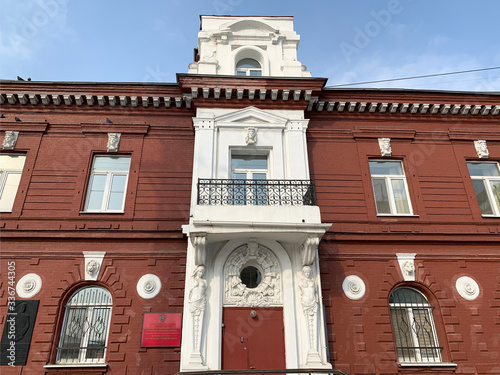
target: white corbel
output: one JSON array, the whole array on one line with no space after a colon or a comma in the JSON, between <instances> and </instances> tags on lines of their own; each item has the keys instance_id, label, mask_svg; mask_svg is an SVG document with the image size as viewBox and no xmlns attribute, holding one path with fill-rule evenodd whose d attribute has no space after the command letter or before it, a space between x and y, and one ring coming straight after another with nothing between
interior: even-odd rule
<instances>
[{"instance_id":1,"label":"white corbel","mask_svg":"<svg viewBox=\"0 0 500 375\"><path fill-rule=\"evenodd\" d=\"M191 233L190 237L194 250L194 256L195 264L196 266L205 265L206 257L206 233Z\"/></svg>"},{"instance_id":2,"label":"white corbel","mask_svg":"<svg viewBox=\"0 0 500 375\"><path fill-rule=\"evenodd\" d=\"M317 249L319 245L320 239L318 236L314 235L309 235L302 246L302 265L304 266L313 264L315 260Z\"/></svg>"}]
</instances>

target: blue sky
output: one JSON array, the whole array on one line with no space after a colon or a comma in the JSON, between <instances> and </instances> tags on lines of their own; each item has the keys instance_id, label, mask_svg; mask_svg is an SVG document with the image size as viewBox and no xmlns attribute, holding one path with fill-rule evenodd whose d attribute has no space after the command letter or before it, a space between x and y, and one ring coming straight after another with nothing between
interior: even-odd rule
<instances>
[{"instance_id":1,"label":"blue sky","mask_svg":"<svg viewBox=\"0 0 500 375\"><path fill-rule=\"evenodd\" d=\"M334 85L500 66L500 0L469 1L461 0L311 0L307 1L233 0L145 0L141 1L119 0L0 0L0 79L14 79L18 76L43 81L157 82L176 82L175 73L185 73L193 55L193 49L197 44L200 14L263 15L294 15L295 31L301 35L298 58L315 77L327 77L329 86ZM423 89L488 91L500 91L500 69L487 71L414 80L353 86L358 87L397 87Z\"/></svg>"}]
</instances>

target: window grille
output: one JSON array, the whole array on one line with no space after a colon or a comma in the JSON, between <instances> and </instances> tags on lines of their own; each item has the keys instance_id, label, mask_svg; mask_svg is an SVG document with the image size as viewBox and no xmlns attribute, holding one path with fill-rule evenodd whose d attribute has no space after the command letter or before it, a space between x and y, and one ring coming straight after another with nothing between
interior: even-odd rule
<instances>
[{"instance_id":1,"label":"window grille","mask_svg":"<svg viewBox=\"0 0 500 375\"><path fill-rule=\"evenodd\" d=\"M416 290L411 288L404 287L396 289L391 295L389 302L393 328L396 344L396 348L399 361L404 363L436 362L441 362L441 354L442 347L439 348L432 315L432 307L424 296Z\"/></svg>"},{"instance_id":2,"label":"window grille","mask_svg":"<svg viewBox=\"0 0 500 375\"><path fill-rule=\"evenodd\" d=\"M86 287L78 291L71 297L66 305L65 317L59 345L57 349L57 363L104 363L108 331L111 315L112 299L110 293L105 289L101 287Z\"/></svg>"}]
</instances>

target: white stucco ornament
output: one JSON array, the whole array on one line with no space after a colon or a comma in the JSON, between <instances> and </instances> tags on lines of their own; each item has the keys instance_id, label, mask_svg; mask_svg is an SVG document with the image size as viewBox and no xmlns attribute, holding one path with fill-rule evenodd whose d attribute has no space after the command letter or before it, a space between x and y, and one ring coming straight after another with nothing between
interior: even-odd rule
<instances>
[{"instance_id":1,"label":"white stucco ornament","mask_svg":"<svg viewBox=\"0 0 500 375\"><path fill-rule=\"evenodd\" d=\"M342 284L343 291L347 297L353 300L358 300L364 297L366 291L366 287L362 279L355 275L348 275L344 280Z\"/></svg>"},{"instance_id":2,"label":"white stucco ornament","mask_svg":"<svg viewBox=\"0 0 500 375\"><path fill-rule=\"evenodd\" d=\"M96 251L83 251L85 261L84 264L84 274L85 280L90 281L96 281L100 273L104 256L105 256L106 252Z\"/></svg>"},{"instance_id":3,"label":"white stucco ornament","mask_svg":"<svg viewBox=\"0 0 500 375\"><path fill-rule=\"evenodd\" d=\"M137 284L137 292L142 298L147 299L151 299L158 295L161 289L161 281L159 277L153 274L144 274L139 280Z\"/></svg>"},{"instance_id":4,"label":"white stucco ornament","mask_svg":"<svg viewBox=\"0 0 500 375\"><path fill-rule=\"evenodd\" d=\"M467 276L464 276L457 279L456 284L456 288L461 297L468 300L475 300L479 296L480 290L478 285L475 280Z\"/></svg>"},{"instance_id":5,"label":"white stucco ornament","mask_svg":"<svg viewBox=\"0 0 500 375\"><path fill-rule=\"evenodd\" d=\"M397 253L396 255L398 259L398 261L403 278L406 281L415 281L415 273L416 267L415 269L414 261L416 254L417 253Z\"/></svg>"},{"instance_id":6,"label":"white stucco ornament","mask_svg":"<svg viewBox=\"0 0 500 375\"><path fill-rule=\"evenodd\" d=\"M282 297L281 272L278 261L275 255L265 247L258 244L255 240L251 240L247 244L234 251L227 259L225 269L225 285L224 304L227 306L248 306L252 307L256 306L265 307L282 305ZM254 288L247 288L242 282L240 275L243 268L250 265L256 267L262 275L262 280L259 285Z\"/></svg>"},{"instance_id":7,"label":"white stucco ornament","mask_svg":"<svg viewBox=\"0 0 500 375\"><path fill-rule=\"evenodd\" d=\"M381 156L392 156L392 151L390 141L391 143L391 139L389 138L378 138L378 141L381 153Z\"/></svg>"},{"instance_id":8,"label":"white stucco ornament","mask_svg":"<svg viewBox=\"0 0 500 375\"><path fill-rule=\"evenodd\" d=\"M489 157L489 153L487 145L486 140L478 140L473 142L477 153L477 156L480 158L487 158Z\"/></svg>"},{"instance_id":9,"label":"white stucco ornament","mask_svg":"<svg viewBox=\"0 0 500 375\"><path fill-rule=\"evenodd\" d=\"M19 279L16 285L16 292L20 298L31 298L35 296L41 289L42 285L42 281L40 276L34 273L24 275L21 279Z\"/></svg>"},{"instance_id":10,"label":"white stucco ornament","mask_svg":"<svg viewBox=\"0 0 500 375\"><path fill-rule=\"evenodd\" d=\"M4 139L2 144L2 148L5 150L12 150L14 149L19 135L19 131L7 131L6 130Z\"/></svg>"}]
</instances>

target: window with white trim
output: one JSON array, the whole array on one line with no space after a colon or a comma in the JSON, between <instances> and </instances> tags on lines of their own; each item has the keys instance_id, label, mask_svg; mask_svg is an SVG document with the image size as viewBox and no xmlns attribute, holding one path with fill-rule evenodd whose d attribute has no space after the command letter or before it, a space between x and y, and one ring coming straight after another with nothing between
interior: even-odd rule
<instances>
[{"instance_id":1,"label":"window with white trim","mask_svg":"<svg viewBox=\"0 0 500 375\"><path fill-rule=\"evenodd\" d=\"M58 348L57 347L57 364L100 363L104 363L109 329L111 317L112 299L109 291L101 287L94 286L83 288L77 291L69 300L65 307L65 312L64 321Z\"/></svg>"},{"instance_id":2,"label":"window with white trim","mask_svg":"<svg viewBox=\"0 0 500 375\"><path fill-rule=\"evenodd\" d=\"M20 182L26 156L25 155L11 154L0 154L0 212L11 212Z\"/></svg>"},{"instance_id":3,"label":"window with white trim","mask_svg":"<svg viewBox=\"0 0 500 375\"><path fill-rule=\"evenodd\" d=\"M467 164L478 203L482 216L487 216L496 217L500 216L500 170L498 162L468 162Z\"/></svg>"},{"instance_id":4,"label":"window with white trim","mask_svg":"<svg viewBox=\"0 0 500 375\"><path fill-rule=\"evenodd\" d=\"M369 164L373 189L377 212L380 215L412 215L412 210L411 203L409 199L408 186L401 161L393 160L370 160Z\"/></svg>"},{"instance_id":5,"label":"window with white trim","mask_svg":"<svg viewBox=\"0 0 500 375\"><path fill-rule=\"evenodd\" d=\"M233 154L231 158L231 165L232 177L234 184L232 190L233 197L235 204L242 205L267 205L267 186L266 182L268 174L268 155L253 155Z\"/></svg>"},{"instance_id":6,"label":"window with white trim","mask_svg":"<svg viewBox=\"0 0 500 375\"><path fill-rule=\"evenodd\" d=\"M262 68L259 62L256 60L250 58L246 58L239 61L236 66L236 75L241 76L262 76Z\"/></svg>"},{"instance_id":7,"label":"window with white trim","mask_svg":"<svg viewBox=\"0 0 500 375\"><path fill-rule=\"evenodd\" d=\"M95 156L93 163L91 176L90 177L85 208L85 212L123 212L127 186L130 164L130 156Z\"/></svg>"},{"instance_id":8,"label":"window with white trim","mask_svg":"<svg viewBox=\"0 0 500 375\"><path fill-rule=\"evenodd\" d=\"M398 359L400 363L430 363L441 362L441 352L442 348L438 346L438 342L432 315L432 307L422 293L412 288L406 287L400 287L392 292L389 300L391 317Z\"/></svg>"}]
</instances>

